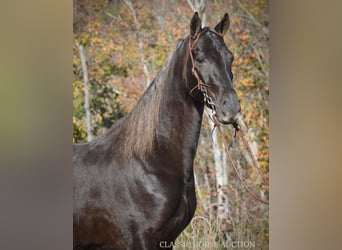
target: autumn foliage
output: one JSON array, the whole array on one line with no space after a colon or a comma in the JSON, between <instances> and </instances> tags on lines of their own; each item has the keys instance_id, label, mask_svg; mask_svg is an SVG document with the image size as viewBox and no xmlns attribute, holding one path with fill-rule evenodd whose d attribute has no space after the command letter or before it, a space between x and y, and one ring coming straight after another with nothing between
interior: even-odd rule
<instances>
[{"instance_id":1,"label":"autumn foliage","mask_svg":"<svg viewBox=\"0 0 342 250\"><path fill-rule=\"evenodd\" d=\"M84 142L87 136L85 119L84 98L84 84L78 46L83 45L88 68L92 133L95 137L101 135L114 123L129 112L147 87L147 78L153 79L180 38L185 37L189 32L189 22L193 13L187 1L176 0L162 1L75 0L74 4L73 89L74 110L73 115L73 142ZM206 25L211 26L215 25L225 12L229 12L231 23L230 28L225 37L226 44L234 56L233 69L234 85L240 100L244 123L242 126L256 156L262 172L268 175L269 167L269 125L268 121L269 81L268 0L236 1L219 1L206 1ZM178 240L203 239L219 242L238 240L247 240L256 242L256 249L268 249L268 207L255 201L244 189L226 159L222 147L222 143L218 140L221 153L220 163L226 172L227 185L222 188L226 199L224 204L218 204L215 174L210 122L205 117L195 161L195 173L198 203L195 218ZM253 190L267 200L269 188L251 166L251 162L242 143L233 137L234 129L227 126L224 130L226 139L231 143L230 148L240 170ZM227 215L220 220L219 211L225 211ZM220 206L226 206L225 210L219 210ZM131 8L127 3L131 3Z\"/></svg>"}]
</instances>

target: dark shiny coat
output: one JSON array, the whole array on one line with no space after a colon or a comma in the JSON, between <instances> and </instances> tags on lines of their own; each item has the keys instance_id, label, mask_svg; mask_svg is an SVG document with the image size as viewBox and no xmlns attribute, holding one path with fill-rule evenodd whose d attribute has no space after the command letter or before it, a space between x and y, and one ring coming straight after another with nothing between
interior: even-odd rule
<instances>
[{"instance_id":1,"label":"dark shiny coat","mask_svg":"<svg viewBox=\"0 0 342 250\"><path fill-rule=\"evenodd\" d=\"M195 14L190 24L191 35L180 41L172 55L129 115L116 122L107 133L91 142L74 145L74 249L143 249L152 250L170 245L189 223L195 212L196 204L193 164L200 132L204 105L202 93L195 90L190 96L189 91L197 84L191 72L192 65L189 56L189 43L196 34L202 33L193 50L196 66L203 81L210 86L208 93L213 98L217 115L221 122L228 123L240 111L238 101L232 85L231 68L232 55L225 45L222 37L228 29L229 19L227 14L214 29L206 28L202 29L199 17Z\"/></svg>"}]
</instances>

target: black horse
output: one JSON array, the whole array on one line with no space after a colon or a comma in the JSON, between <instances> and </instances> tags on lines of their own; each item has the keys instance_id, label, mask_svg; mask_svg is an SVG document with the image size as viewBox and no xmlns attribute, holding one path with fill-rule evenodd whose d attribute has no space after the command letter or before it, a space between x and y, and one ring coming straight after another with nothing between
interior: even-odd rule
<instances>
[{"instance_id":1,"label":"black horse","mask_svg":"<svg viewBox=\"0 0 342 250\"><path fill-rule=\"evenodd\" d=\"M91 142L74 145L74 206L73 217L74 249L159 249L169 247L192 219L196 206L195 188L193 168L193 163L200 133L203 111L206 104L213 110L221 123L230 124L235 123L240 112L240 103L233 88L231 67L233 56L226 46L223 37L229 27L229 18L227 13L214 29L207 27L201 29L201 20L196 12L190 22L190 35L179 41L174 51L130 114L115 123L107 133Z\"/></svg>"}]
</instances>

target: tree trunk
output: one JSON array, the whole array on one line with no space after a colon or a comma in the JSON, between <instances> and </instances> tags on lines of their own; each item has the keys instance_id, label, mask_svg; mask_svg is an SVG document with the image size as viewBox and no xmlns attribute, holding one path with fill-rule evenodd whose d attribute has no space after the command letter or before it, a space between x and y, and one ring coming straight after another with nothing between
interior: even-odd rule
<instances>
[{"instance_id":1,"label":"tree trunk","mask_svg":"<svg viewBox=\"0 0 342 250\"><path fill-rule=\"evenodd\" d=\"M195 12L197 11L202 20L202 26L203 28L206 24L206 11L205 13L206 7L206 0L187 0L187 2L191 9Z\"/></svg>"},{"instance_id":2,"label":"tree trunk","mask_svg":"<svg viewBox=\"0 0 342 250\"><path fill-rule=\"evenodd\" d=\"M81 63L83 74L84 81L85 87L85 99L84 106L86 114L86 118L87 136L87 140L88 142L92 140L93 138L92 131L91 133L92 128L91 123L91 117L89 101L90 100L89 89L89 84L87 66L86 61L82 45L78 45L79 52Z\"/></svg>"},{"instance_id":3,"label":"tree trunk","mask_svg":"<svg viewBox=\"0 0 342 250\"><path fill-rule=\"evenodd\" d=\"M146 89L150 82L151 82L150 75L149 73L147 59L146 61L143 47L143 42L142 35L140 31L141 24L140 23L138 19L137 20L136 12L131 1L132 0L124 0L124 2L128 7L133 17L134 22L136 27L137 32L136 33L138 44L139 52L142 64L143 64L143 71L146 77Z\"/></svg>"}]
</instances>

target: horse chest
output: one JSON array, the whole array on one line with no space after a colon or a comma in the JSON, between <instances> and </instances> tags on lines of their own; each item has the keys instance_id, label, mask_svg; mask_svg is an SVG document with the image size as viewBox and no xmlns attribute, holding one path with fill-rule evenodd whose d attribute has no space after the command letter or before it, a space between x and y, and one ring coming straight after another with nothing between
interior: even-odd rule
<instances>
[{"instance_id":1,"label":"horse chest","mask_svg":"<svg viewBox=\"0 0 342 250\"><path fill-rule=\"evenodd\" d=\"M164 218L161 227L162 228L159 240L170 241L174 240L184 229L188 224L193 216L196 208L196 202L194 180L193 182L193 175L192 178L187 177L187 179L182 180L184 184L177 188L167 188L168 192L166 195L167 199L164 205L164 209L160 215Z\"/></svg>"}]
</instances>

